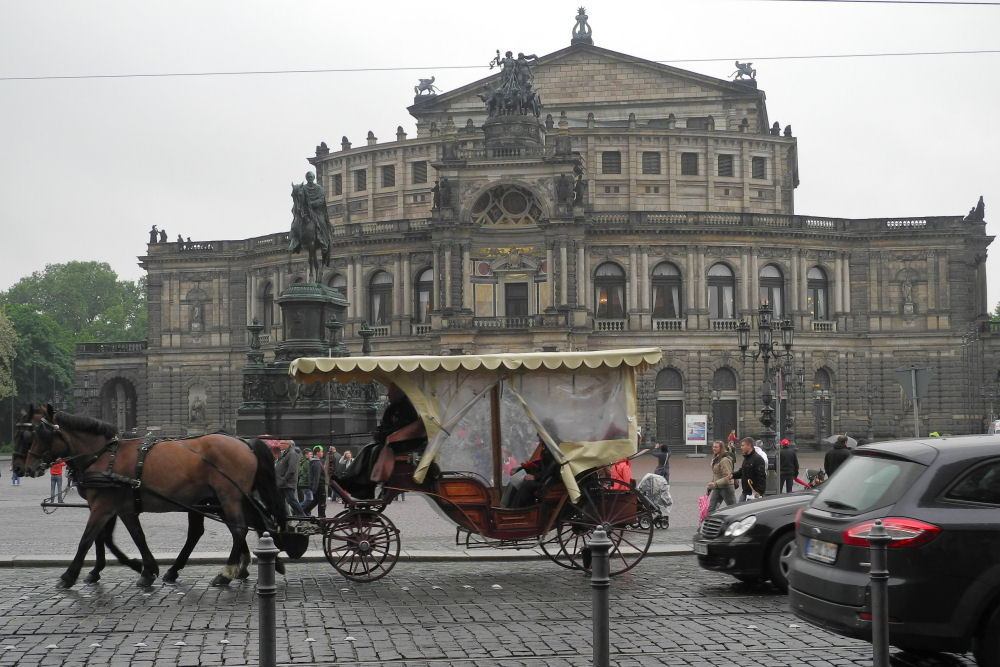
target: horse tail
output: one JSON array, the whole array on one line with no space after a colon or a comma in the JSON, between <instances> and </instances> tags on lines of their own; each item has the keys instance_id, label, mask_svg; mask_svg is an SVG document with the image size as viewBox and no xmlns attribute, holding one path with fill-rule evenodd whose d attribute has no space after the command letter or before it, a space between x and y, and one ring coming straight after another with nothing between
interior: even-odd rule
<instances>
[{"instance_id":1,"label":"horse tail","mask_svg":"<svg viewBox=\"0 0 1000 667\"><path fill-rule=\"evenodd\" d=\"M283 530L287 517L285 503L277 488L273 455L267 445L260 438L254 438L249 444L257 460L257 467L252 489L257 492L264 507L274 520L278 530ZM259 512L251 511L247 515L254 518ZM259 529L266 529L267 525L260 525ZM261 524L267 523L261 520Z\"/></svg>"}]
</instances>

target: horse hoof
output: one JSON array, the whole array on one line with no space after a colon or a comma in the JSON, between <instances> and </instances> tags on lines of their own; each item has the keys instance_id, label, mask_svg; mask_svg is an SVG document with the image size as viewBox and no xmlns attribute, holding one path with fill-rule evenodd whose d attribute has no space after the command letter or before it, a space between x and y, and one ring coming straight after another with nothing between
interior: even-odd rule
<instances>
[{"instance_id":1,"label":"horse hoof","mask_svg":"<svg viewBox=\"0 0 1000 667\"><path fill-rule=\"evenodd\" d=\"M220 574L211 581L210 585L214 587L224 587L229 585L231 579Z\"/></svg>"},{"instance_id":2,"label":"horse hoof","mask_svg":"<svg viewBox=\"0 0 1000 667\"><path fill-rule=\"evenodd\" d=\"M237 580L247 580L249 577L249 571L247 568L243 568L236 577Z\"/></svg>"},{"instance_id":3,"label":"horse hoof","mask_svg":"<svg viewBox=\"0 0 1000 667\"><path fill-rule=\"evenodd\" d=\"M176 583L179 573L172 570L168 570L161 579L165 583L171 584Z\"/></svg>"},{"instance_id":4,"label":"horse hoof","mask_svg":"<svg viewBox=\"0 0 1000 667\"><path fill-rule=\"evenodd\" d=\"M57 587L67 589L72 587L76 581L76 577L72 578L62 575L57 583Z\"/></svg>"},{"instance_id":5,"label":"horse hoof","mask_svg":"<svg viewBox=\"0 0 1000 667\"><path fill-rule=\"evenodd\" d=\"M100 579L101 575L97 573L90 573L84 580L84 584L93 584L97 583Z\"/></svg>"}]
</instances>

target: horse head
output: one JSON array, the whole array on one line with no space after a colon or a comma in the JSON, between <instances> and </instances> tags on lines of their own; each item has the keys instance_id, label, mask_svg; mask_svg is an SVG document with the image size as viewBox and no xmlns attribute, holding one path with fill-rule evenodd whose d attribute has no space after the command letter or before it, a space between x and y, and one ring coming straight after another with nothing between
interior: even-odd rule
<instances>
[{"instance_id":1,"label":"horse head","mask_svg":"<svg viewBox=\"0 0 1000 667\"><path fill-rule=\"evenodd\" d=\"M54 414L51 405L45 408L29 405L20 415L17 422L12 455L12 470L19 476L36 477L42 475L52 460L50 454L52 438L58 427L52 421Z\"/></svg>"}]
</instances>

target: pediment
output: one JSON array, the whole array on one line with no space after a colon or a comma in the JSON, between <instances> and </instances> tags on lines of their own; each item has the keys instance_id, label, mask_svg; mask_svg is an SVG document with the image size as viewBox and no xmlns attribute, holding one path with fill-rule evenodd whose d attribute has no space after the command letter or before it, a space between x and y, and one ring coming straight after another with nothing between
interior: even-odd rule
<instances>
[{"instance_id":1,"label":"pediment","mask_svg":"<svg viewBox=\"0 0 1000 667\"><path fill-rule=\"evenodd\" d=\"M532 64L534 88L542 97L543 115L551 114L556 118L565 110L573 126L586 121L587 113L594 113L596 123L625 120L631 112L640 120L665 117L675 109L678 116L723 114L736 105L751 109L760 117L766 117L763 92L750 85L715 78L594 46L577 44L541 57ZM408 110L420 123L443 122L449 115L460 128L470 119L478 126L486 116L484 106L478 95L486 84L498 85L500 73L496 72L485 78L414 104Z\"/></svg>"}]
</instances>

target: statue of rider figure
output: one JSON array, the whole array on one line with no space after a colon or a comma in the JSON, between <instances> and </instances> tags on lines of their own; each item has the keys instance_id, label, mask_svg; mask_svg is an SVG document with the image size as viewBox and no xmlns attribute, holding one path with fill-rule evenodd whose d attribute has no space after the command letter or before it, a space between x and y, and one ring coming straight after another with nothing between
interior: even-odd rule
<instances>
[{"instance_id":1,"label":"statue of rider figure","mask_svg":"<svg viewBox=\"0 0 1000 667\"><path fill-rule=\"evenodd\" d=\"M305 174L306 182L297 186L305 196L306 212L310 217L315 226L317 243L324 253L328 253L331 241L330 224L325 199L325 194L321 186L315 182L315 176L311 171ZM296 253L301 250L301 230L306 221L295 215L291 226L289 252Z\"/></svg>"}]
</instances>

